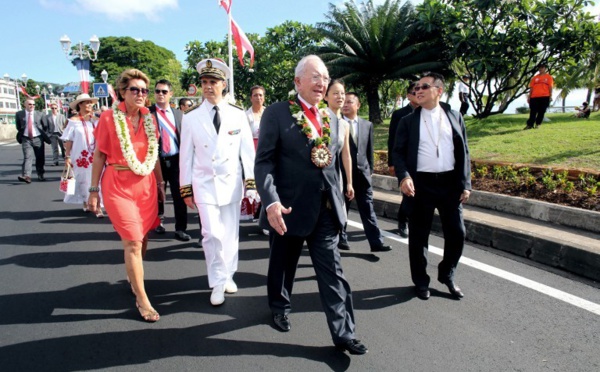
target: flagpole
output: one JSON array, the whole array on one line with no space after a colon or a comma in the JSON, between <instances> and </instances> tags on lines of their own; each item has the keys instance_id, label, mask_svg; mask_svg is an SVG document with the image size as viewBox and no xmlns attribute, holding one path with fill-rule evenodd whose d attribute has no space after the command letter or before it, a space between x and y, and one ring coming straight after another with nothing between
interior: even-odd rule
<instances>
[{"instance_id":1,"label":"flagpole","mask_svg":"<svg viewBox=\"0 0 600 372\"><path fill-rule=\"evenodd\" d=\"M234 71L232 52L232 23L231 8L230 4L228 15L228 47L229 67L231 75L230 78L230 95L235 104L234 81Z\"/></svg>"}]
</instances>

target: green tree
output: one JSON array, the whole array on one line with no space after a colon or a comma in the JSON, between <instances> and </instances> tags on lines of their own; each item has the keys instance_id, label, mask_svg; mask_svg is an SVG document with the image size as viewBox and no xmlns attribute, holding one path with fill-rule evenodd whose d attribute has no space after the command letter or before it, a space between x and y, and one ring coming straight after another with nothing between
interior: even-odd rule
<instances>
[{"instance_id":1,"label":"green tree","mask_svg":"<svg viewBox=\"0 0 600 372\"><path fill-rule=\"evenodd\" d=\"M317 50L328 66L332 75L344 79L348 84L359 87L366 95L369 108L369 119L374 123L382 123L380 102L381 86L386 81L413 79L421 72L429 70L436 70L443 72L448 64L447 55L442 45L436 43L437 38L431 33L417 30L415 21L417 15L412 5L407 2L401 6L401 0L387 0L382 4L376 6L369 0L359 6L353 1L346 2L338 8L331 3L326 22L316 25L325 37L325 44Z\"/></svg>"},{"instance_id":2,"label":"green tree","mask_svg":"<svg viewBox=\"0 0 600 372\"><path fill-rule=\"evenodd\" d=\"M101 73L105 69L108 74L108 82L114 85L117 78L125 69L135 68L143 72L149 77L151 86L159 79L167 79L174 83L179 81L179 76L181 72L181 65L177 60L174 53L147 40L141 41L136 40L130 37L104 37L100 38L101 44L97 61L91 61L90 74L96 82L102 82Z\"/></svg>"},{"instance_id":3,"label":"green tree","mask_svg":"<svg viewBox=\"0 0 600 372\"><path fill-rule=\"evenodd\" d=\"M419 28L425 32L438 32L452 52L457 68L470 75L471 100L472 106L476 113L475 117L481 118L504 112L509 104L528 91L528 83L537 70L536 66L540 63L548 63L550 71L565 64L590 50L591 44L599 29L583 8L588 4L587 0L426 0L417 8L419 16Z\"/></svg>"},{"instance_id":4,"label":"green tree","mask_svg":"<svg viewBox=\"0 0 600 372\"><path fill-rule=\"evenodd\" d=\"M236 100L246 105L250 105L249 96L250 88L255 85L263 85L266 90L266 102L268 103L287 99L289 90L293 89L294 67L302 57L313 52L322 38L314 27L294 21L287 21L282 24L268 29L263 37L256 34L247 35L253 46L255 53L255 63L253 68L249 68L249 55L245 54L244 67L239 64L234 44L234 52L233 68ZM225 37L222 41L210 41L203 43L196 41L189 42L186 47L188 68L182 74L181 83L184 88L192 84L199 85L199 79L195 66L200 60L211 57L228 61L228 55L227 41Z\"/></svg>"}]
</instances>

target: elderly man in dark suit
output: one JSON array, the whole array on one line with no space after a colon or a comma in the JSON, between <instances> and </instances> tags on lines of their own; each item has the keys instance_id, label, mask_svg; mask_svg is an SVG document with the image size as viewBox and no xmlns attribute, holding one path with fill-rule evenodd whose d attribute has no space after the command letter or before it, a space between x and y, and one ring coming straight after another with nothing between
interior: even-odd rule
<instances>
[{"instance_id":1,"label":"elderly man in dark suit","mask_svg":"<svg viewBox=\"0 0 600 372\"><path fill-rule=\"evenodd\" d=\"M452 296L459 300L464 294L454 281L456 267L462 254L466 232L463 219L462 204L469 199L471 187L471 174L470 159L464 122L460 113L454 111L447 105L439 102L444 90L444 79L440 74L430 73L422 77L414 88L420 107L401 120L397 131L393 154L395 171L409 210L409 254L411 274L417 296L424 301L430 297L429 285L430 279L426 272L428 241L435 208L439 212L444 238L444 256L438 267L438 281L446 285Z\"/></svg>"},{"instance_id":2,"label":"elderly man in dark suit","mask_svg":"<svg viewBox=\"0 0 600 372\"><path fill-rule=\"evenodd\" d=\"M25 109L16 113L17 141L21 144L23 152L22 175L18 176L18 180L27 183L31 183L31 178L33 158L35 155L36 163L36 171L38 176L38 180L45 181L44 172L45 155L44 152L44 142L50 144L51 141L47 133L48 128L46 127L42 112L35 111L35 101L29 98L25 100Z\"/></svg>"},{"instance_id":3,"label":"elderly man in dark suit","mask_svg":"<svg viewBox=\"0 0 600 372\"><path fill-rule=\"evenodd\" d=\"M410 114L419 106L416 99L416 94L414 91L415 82L410 82L406 91L409 104L400 109L393 112L390 122L388 136L388 166L390 175L395 175L393 159L393 150L398 124L402 118ZM401 203L397 216L398 226L398 234L403 238L408 238L408 219L405 212L405 204Z\"/></svg>"},{"instance_id":4,"label":"elderly man in dark suit","mask_svg":"<svg viewBox=\"0 0 600 372\"><path fill-rule=\"evenodd\" d=\"M270 229L270 254L268 274L268 299L275 326L282 331L289 331L291 326L288 316L291 310L291 297L296 269L304 242L306 241L316 274L321 299L333 341L337 348L355 354L365 354L368 350L355 336L355 327L351 289L343 273L337 246L339 233L346 221L339 176L336 170L338 119L325 110L318 107L325 94L329 79L328 71L321 59L313 54L303 58L296 67L294 81L298 95L294 100L276 103L266 109L262 117L254 171L257 185L264 209L260 221L261 227Z\"/></svg>"},{"instance_id":5,"label":"elderly man in dark suit","mask_svg":"<svg viewBox=\"0 0 600 372\"><path fill-rule=\"evenodd\" d=\"M379 228L373 204L372 175L374 167L373 152L373 127L372 123L359 117L360 100L357 94L353 92L347 92L342 111L344 118L349 124L349 144L352 161L352 184L358 209L366 236L372 252L383 252L391 250L391 246L384 244L383 237ZM349 250L345 225L340 234L338 249ZM346 199L346 211L349 210L351 200ZM343 185L347 184L345 172L342 168L342 173L344 180Z\"/></svg>"},{"instance_id":6,"label":"elderly man in dark suit","mask_svg":"<svg viewBox=\"0 0 600 372\"><path fill-rule=\"evenodd\" d=\"M164 79L158 80L155 86L155 99L156 103L150 107L150 112L154 114L157 123L161 134L159 144L159 156L163 178L169 184L173 201L175 216L175 238L182 241L190 241L190 236L186 233L187 225L187 207L180 193L179 168L179 150L182 114L179 109L171 108L169 102L173 93L171 81ZM158 200L158 206L160 221L159 225L155 231L160 234L166 233L163 223L164 217L164 202Z\"/></svg>"}]
</instances>

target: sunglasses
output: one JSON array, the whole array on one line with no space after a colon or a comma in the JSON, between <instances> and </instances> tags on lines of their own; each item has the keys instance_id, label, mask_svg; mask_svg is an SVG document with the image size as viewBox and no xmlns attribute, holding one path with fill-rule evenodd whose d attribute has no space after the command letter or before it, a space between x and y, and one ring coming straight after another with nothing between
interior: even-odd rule
<instances>
[{"instance_id":1,"label":"sunglasses","mask_svg":"<svg viewBox=\"0 0 600 372\"><path fill-rule=\"evenodd\" d=\"M426 83L419 86L420 85L418 85L414 87L414 91L416 92L420 90L427 90L432 87L438 87L440 86L432 85Z\"/></svg>"},{"instance_id":2,"label":"sunglasses","mask_svg":"<svg viewBox=\"0 0 600 372\"><path fill-rule=\"evenodd\" d=\"M164 90L156 89L154 90L155 94L159 94L163 93L161 94L166 95L169 93L169 90Z\"/></svg>"},{"instance_id":3,"label":"sunglasses","mask_svg":"<svg viewBox=\"0 0 600 372\"><path fill-rule=\"evenodd\" d=\"M147 96L149 92L149 89L145 88L132 87L126 88L124 89L130 91L135 95L139 95L141 91L141 93L143 96Z\"/></svg>"},{"instance_id":4,"label":"sunglasses","mask_svg":"<svg viewBox=\"0 0 600 372\"><path fill-rule=\"evenodd\" d=\"M56 107L51 107L52 110L59 109Z\"/></svg>"}]
</instances>

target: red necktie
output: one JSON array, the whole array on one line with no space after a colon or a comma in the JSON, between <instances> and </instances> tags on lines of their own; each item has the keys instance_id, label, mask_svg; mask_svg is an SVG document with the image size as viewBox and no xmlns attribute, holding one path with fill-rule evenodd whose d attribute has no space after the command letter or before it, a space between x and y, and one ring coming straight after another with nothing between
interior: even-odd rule
<instances>
[{"instance_id":1,"label":"red necktie","mask_svg":"<svg viewBox=\"0 0 600 372\"><path fill-rule=\"evenodd\" d=\"M170 141L170 137L167 131L163 126L161 130L162 139L163 151L165 154L169 154L171 149L170 145L171 145ZM166 111L162 109L158 109L162 112L162 116L166 118Z\"/></svg>"},{"instance_id":2,"label":"red necktie","mask_svg":"<svg viewBox=\"0 0 600 372\"><path fill-rule=\"evenodd\" d=\"M317 106L312 106L306 113L306 107L303 103L302 106L305 111L307 118L310 120L320 136L322 135L321 126L318 119L317 112Z\"/></svg>"},{"instance_id":3,"label":"red necktie","mask_svg":"<svg viewBox=\"0 0 600 372\"><path fill-rule=\"evenodd\" d=\"M29 113L28 116L27 127L28 125L29 138L32 139L33 139L33 122L32 118L33 114L31 113Z\"/></svg>"}]
</instances>

